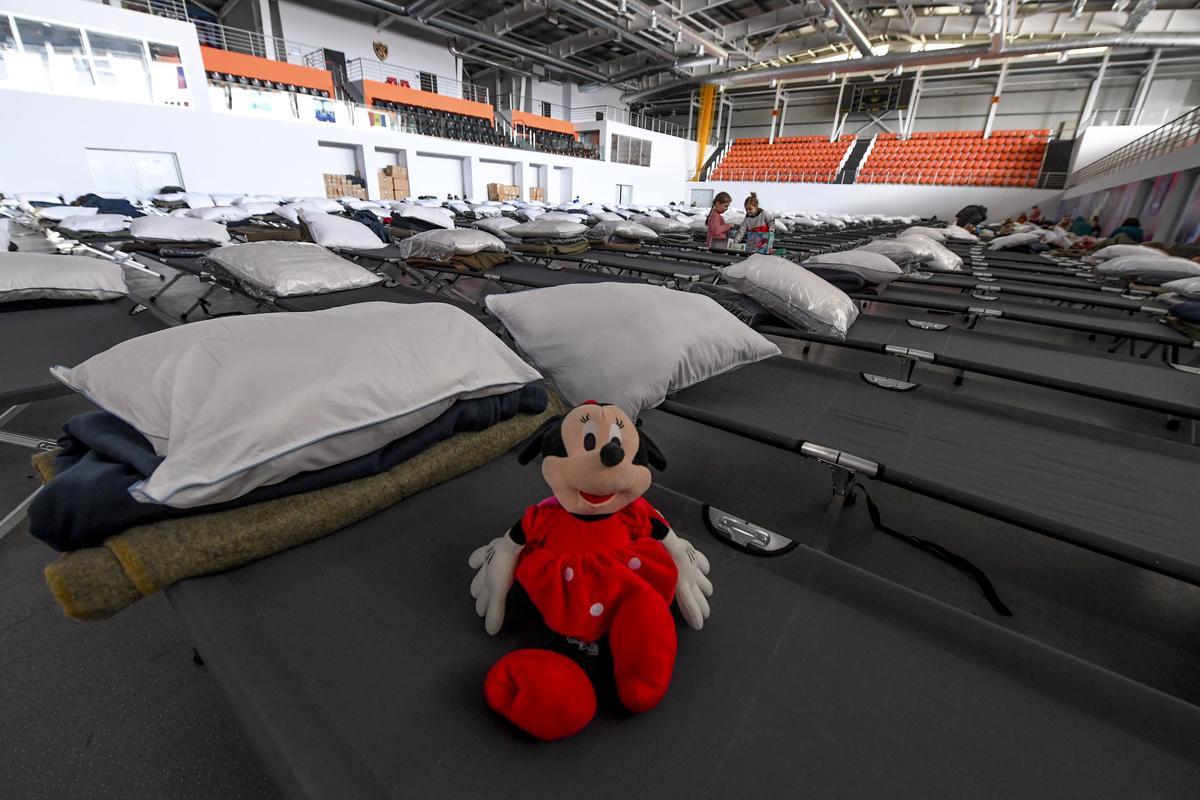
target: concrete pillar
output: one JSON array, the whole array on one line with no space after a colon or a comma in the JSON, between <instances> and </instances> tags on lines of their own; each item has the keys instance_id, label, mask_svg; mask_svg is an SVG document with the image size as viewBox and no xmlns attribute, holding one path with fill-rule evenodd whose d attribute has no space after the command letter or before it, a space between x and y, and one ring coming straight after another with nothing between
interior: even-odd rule
<instances>
[{"instance_id":1,"label":"concrete pillar","mask_svg":"<svg viewBox=\"0 0 1200 800\"><path fill-rule=\"evenodd\" d=\"M1129 124L1134 125L1140 124L1146 100L1154 78L1161 54L1161 49L1154 49L1150 62L1138 85L1129 120Z\"/></svg>"},{"instance_id":2,"label":"concrete pillar","mask_svg":"<svg viewBox=\"0 0 1200 800\"><path fill-rule=\"evenodd\" d=\"M1089 88L1076 128L1076 137L1091 123L1090 118L1094 111L1096 101L1108 66L1110 51L1106 50L1103 56L1096 75Z\"/></svg>"}]
</instances>

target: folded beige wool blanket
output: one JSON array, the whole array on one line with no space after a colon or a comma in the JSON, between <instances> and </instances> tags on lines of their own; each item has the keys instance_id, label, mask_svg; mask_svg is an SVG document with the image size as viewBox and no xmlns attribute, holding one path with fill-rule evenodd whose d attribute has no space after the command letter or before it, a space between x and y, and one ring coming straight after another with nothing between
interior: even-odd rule
<instances>
[{"instance_id":1,"label":"folded beige wool blanket","mask_svg":"<svg viewBox=\"0 0 1200 800\"><path fill-rule=\"evenodd\" d=\"M104 541L103 545L65 553L43 570L48 586L68 617L80 620L102 619L113 615L142 598L184 579L231 569L328 535L378 512L414 494L486 464L529 437L545 419L564 410L561 401L551 393L549 407L539 415L522 414L481 431L460 433L384 473L317 490L225 511L157 522L129 529ZM44 483L52 476L53 452L35 456L35 467Z\"/></svg>"}]
</instances>

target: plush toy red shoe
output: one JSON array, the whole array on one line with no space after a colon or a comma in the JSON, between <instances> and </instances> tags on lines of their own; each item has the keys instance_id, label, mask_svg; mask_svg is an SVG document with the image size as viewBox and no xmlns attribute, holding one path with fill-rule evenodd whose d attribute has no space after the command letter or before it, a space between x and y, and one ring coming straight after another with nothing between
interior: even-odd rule
<instances>
[{"instance_id":1,"label":"plush toy red shoe","mask_svg":"<svg viewBox=\"0 0 1200 800\"><path fill-rule=\"evenodd\" d=\"M503 624L507 595L518 581L551 630L582 647L605 640L612 657L612 675L620 703L631 712L649 711L661 701L669 686L676 654L676 630L669 603L674 599L687 623L699 631L710 612L708 599L712 592L707 558L679 536L642 496L651 485L650 468L666 469L663 455L618 406L587 403L544 423L520 455L521 464L543 455L542 472L554 495L527 510L506 534L471 554L468 565L478 570L470 589L488 634L496 634ZM551 740L573 735L589 723L596 709L596 692L585 670L569 657L549 650L525 649L508 654L492 667L485 682L485 696L493 709L536 738Z\"/></svg>"}]
</instances>

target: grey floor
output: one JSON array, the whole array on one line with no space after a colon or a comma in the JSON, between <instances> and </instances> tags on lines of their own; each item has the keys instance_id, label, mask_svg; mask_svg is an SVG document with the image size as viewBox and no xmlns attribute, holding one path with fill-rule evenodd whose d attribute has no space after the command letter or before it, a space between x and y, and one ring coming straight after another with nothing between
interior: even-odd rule
<instances>
[{"instance_id":1,"label":"grey floor","mask_svg":"<svg viewBox=\"0 0 1200 800\"><path fill-rule=\"evenodd\" d=\"M0 798L276 798L257 755L249 748L218 686L203 666L193 663L191 645L164 596L149 597L109 621L82 624L65 619L46 590L40 571L55 555L20 526L0 541ZM964 555L985 566L1007 602L1022 612L1008 621L995 619L968 580L891 539L863 533L861 504L848 508L834 534L831 552L841 558L1192 703L1200 705L1200 590L1081 550L886 487L870 487L884 512L916 535L940 534ZM690 460L675 459L662 482L677 490L751 516L756 509L773 509L755 520L805 541L804 521L828 504L829 474L823 467L762 447L746 447L667 415L651 411L646 420L667 452L689 452ZM1183 441L1188 431L1169 432L1159 415L1000 380L973 376L956 388L950 371L921 367L916 379L955 391L1150 436ZM4 426L6 430L53 440L65 419L90 407L82 398L68 397L32 404ZM0 517L36 488L28 450L0 443ZM787 354L852 369L898 375L899 364L886 358L829 347L815 347L806 356L796 342L780 341ZM155 303L156 313L175 319L208 287L185 276ZM990 321L995 331L1088 348L1104 346L1079 334ZM211 312L253 311L253 303L220 290L211 296ZM128 280L134 294L146 299L163 285L159 278L130 269ZM744 460L725 469L712 469L736 445ZM914 316L879 304L871 313ZM792 504L773 502L781 491L795 496ZM169 279L174 270L146 261Z\"/></svg>"}]
</instances>

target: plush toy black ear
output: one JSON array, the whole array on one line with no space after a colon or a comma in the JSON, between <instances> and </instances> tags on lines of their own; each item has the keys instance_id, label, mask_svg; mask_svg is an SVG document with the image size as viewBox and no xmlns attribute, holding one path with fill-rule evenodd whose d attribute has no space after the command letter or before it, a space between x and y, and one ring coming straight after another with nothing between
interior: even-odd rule
<instances>
[{"instance_id":1,"label":"plush toy black ear","mask_svg":"<svg viewBox=\"0 0 1200 800\"><path fill-rule=\"evenodd\" d=\"M640 427L639 421L639 447L631 463L642 465L647 465L659 471L665 471L667 464L664 454L659 448Z\"/></svg>"},{"instance_id":2,"label":"plush toy black ear","mask_svg":"<svg viewBox=\"0 0 1200 800\"><path fill-rule=\"evenodd\" d=\"M539 453L544 456L551 455L563 457L567 456L561 433L562 415L556 415L545 421L527 441L517 459L521 465L528 465Z\"/></svg>"}]
</instances>

